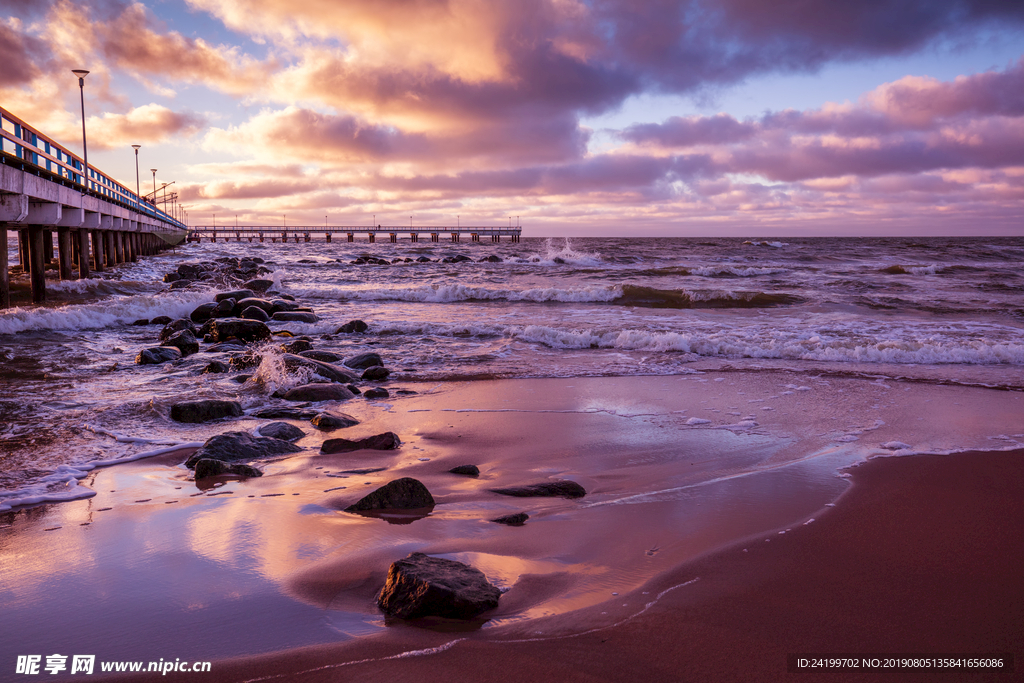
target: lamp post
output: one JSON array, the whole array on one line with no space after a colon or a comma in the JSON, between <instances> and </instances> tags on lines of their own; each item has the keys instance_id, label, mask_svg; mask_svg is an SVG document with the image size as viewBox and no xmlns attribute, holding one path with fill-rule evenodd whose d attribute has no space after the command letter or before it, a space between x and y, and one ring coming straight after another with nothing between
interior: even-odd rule
<instances>
[{"instance_id":1,"label":"lamp post","mask_svg":"<svg viewBox=\"0 0 1024 683\"><path fill-rule=\"evenodd\" d=\"M84 179L84 184L87 191L89 190L88 169L88 163L86 137L86 131L84 107L84 77L90 73L86 70L76 69L71 72L78 77L80 89L80 95L82 119L83 143Z\"/></svg>"},{"instance_id":2,"label":"lamp post","mask_svg":"<svg viewBox=\"0 0 1024 683\"><path fill-rule=\"evenodd\" d=\"M139 174L138 151L141 146L142 145L134 144L132 146L135 151L135 156L137 176L137 195L141 195L140 188Z\"/></svg>"},{"instance_id":3,"label":"lamp post","mask_svg":"<svg viewBox=\"0 0 1024 683\"><path fill-rule=\"evenodd\" d=\"M155 206L156 191L155 176L157 169L153 168L155 169L150 169L153 175L153 205Z\"/></svg>"}]
</instances>

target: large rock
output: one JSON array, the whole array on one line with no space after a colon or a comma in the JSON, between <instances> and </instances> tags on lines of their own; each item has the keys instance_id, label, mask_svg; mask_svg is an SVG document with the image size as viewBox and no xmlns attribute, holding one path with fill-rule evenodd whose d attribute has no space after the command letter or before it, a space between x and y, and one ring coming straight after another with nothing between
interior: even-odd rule
<instances>
[{"instance_id":1,"label":"large rock","mask_svg":"<svg viewBox=\"0 0 1024 683\"><path fill-rule=\"evenodd\" d=\"M324 401L333 400L338 401L351 399L355 395L343 385L335 383L325 383L323 384L309 384L296 387L285 392L283 396L284 400L297 401Z\"/></svg>"},{"instance_id":2,"label":"large rock","mask_svg":"<svg viewBox=\"0 0 1024 683\"><path fill-rule=\"evenodd\" d=\"M335 363L340 361L344 358L340 355L326 351L313 349L314 350L303 351L298 354L303 357L327 363Z\"/></svg>"},{"instance_id":3,"label":"large rock","mask_svg":"<svg viewBox=\"0 0 1024 683\"><path fill-rule=\"evenodd\" d=\"M266 312L268 315L274 313L274 306L269 300L256 297L249 297L238 301L237 305L242 308L246 308L252 306L259 308Z\"/></svg>"},{"instance_id":4,"label":"large rock","mask_svg":"<svg viewBox=\"0 0 1024 683\"><path fill-rule=\"evenodd\" d=\"M190 423L201 423L225 417L237 417L243 414L240 404L234 401L208 399L206 400L186 401L173 404L170 413L171 418L177 422Z\"/></svg>"},{"instance_id":5,"label":"large rock","mask_svg":"<svg viewBox=\"0 0 1024 683\"><path fill-rule=\"evenodd\" d=\"M493 492L505 495L519 497L554 497L579 498L586 495L585 489L576 482L568 481L558 481L556 482L547 482L521 486L489 489Z\"/></svg>"},{"instance_id":6,"label":"large rock","mask_svg":"<svg viewBox=\"0 0 1024 683\"><path fill-rule=\"evenodd\" d=\"M135 362L140 365L145 364L158 364L179 360L183 357L181 351L175 347L152 347L142 350L136 357Z\"/></svg>"},{"instance_id":7,"label":"large rock","mask_svg":"<svg viewBox=\"0 0 1024 683\"><path fill-rule=\"evenodd\" d=\"M346 383L353 382L356 378L342 369L329 363L325 362L303 355L299 355L287 353L282 355L282 360L289 371L294 371L300 368L305 368L311 370L320 376L333 382Z\"/></svg>"},{"instance_id":8,"label":"large rock","mask_svg":"<svg viewBox=\"0 0 1024 683\"><path fill-rule=\"evenodd\" d=\"M262 279L254 279L256 280L251 280L244 283L244 287L260 294L265 292L274 284L272 280Z\"/></svg>"},{"instance_id":9,"label":"large rock","mask_svg":"<svg viewBox=\"0 0 1024 683\"><path fill-rule=\"evenodd\" d=\"M256 320L262 322L266 322L270 319L268 314L261 308L254 306L249 306L240 312L240 318L251 320Z\"/></svg>"},{"instance_id":10,"label":"large rock","mask_svg":"<svg viewBox=\"0 0 1024 683\"><path fill-rule=\"evenodd\" d=\"M413 619L431 616L456 619L470 619L499 606L500 590L488 582L483 573L468 565L451 560L431 557L421 553L412 553L406 558L395 562L390 566L386 582L377 599L378 606L387 615L404 619Z\"/></svg>"},{"instance_id":11,"label":"large rock","mask_svg":"<svg viewBox=\"0 0 1024 683\"><path fill-rule=\"evenodd\" d=\"M307 339L302 339L300 338L286 344L282 345L282 349L285 353L296 354L313 349L312 343Z\"/></svg>"},{"instance_id":12,"label":"large rock","mask_svg":"<svg viewBox=\"0 0 1024 683\"><path fill-rule=\"evenodd\" d=\"M376 450L390 450L397 449L401 443L399 437L392 431L358 440L339 439L331 439L324 441L321 447L321 453L327 454L348 452L365 449Z\"/></svg>"},{"instance_id":13,"label":"large rock","mask_svg":"<svg viewBox=\"0 0 1024 683\"><path fill-rule=\"evenodd\" d=\"M362 380L373 381L380 381L387 380L391 373L388 369L382 366L373 366L368 368L362 373L361 378Z\"/></svg>"},{"instance_id":14,"label":"large rock","mask_svg":"<svg viewBox=\"0 0 1024 683\"><path fill-rule=\"evenodd\" d=\"M317 415L311 420L311 424L318 429L322 431L333 431L338 429L345 428L359 424L356 419L346 414L335 414L324 412Z\"/></svg>"},{"instance_id":15,"label":"large rock","mask_svg":"<svg viewBox=\"0 0 1024 683\"><path fill-rule=\"evenodd\" d=\"M202 304L193 310L190 315L191 321L195 323L202 323L214 317L214 314L218 307L218 303L213 302Z\"/></svg>"},{"instance_id":16,"label":"large rock","mask_svg":"<svg viewBox=\"0 0 1024 683\"><path fill-rule=\"evenodd\" d=\"M287 419L308 420L316 416L320 411L310 408L297 408L282 406L275 406L264 408L254 411L251 416L264 419Z\"/></svg>"},{"instance_id":17,"label":"large rock","mask_svg":"<svg viewBox=\"0 0 1024 683\"><path fill-rule=\"evenodd\" d=\"M164 341L176 333L188 329L194 336L197 330L191 320L183 318L168 322L162 329L159 336L159 341Z\"/></svg>"},{"instance_id":18,"label":"large rock","mask_svg":"<svg viewBox=\"0 0 1024 683\"><path fill-rule=\"evenodd\" d=\"M275 313L271 316L271 320L279 322L289 322L314 323L318 321L318 317L313 313L309 312L291 311L281 311Z\"/></svg>"},{"instance_id":19,"label":"large rock","mask_svg":"<svg viewBox=\"0 0 1024 683\"><path fill-rule=\"evenodd\" d=\"M524 512L516 513L489 520L492 522L510 526L523 526L529 518L528 514Z\"/></svg>"},{"instance_id":20,"label":"large rock","mask_svg":"<svg viewBox=\"0 0 1024 683\"><path fill-rule=\"evenodd\" d=\"M371 352L357 355L344 361L345 366L355 369L364 369L376 366L383 366L384 364L379 354Z\"/></svg>"},{"instance_id":21,"label":"large rock","mask_svg":"<svg viewBox=\"0 0 1024 683\"><path fill-rule=\"evenodd\" d=\"M372 492L344 510L348 512L360 512L380 510L411 510L432 507L436 504L433 498L425 486L416 479L405 477L390 482Z\"/></svg>"},{"instance_id":22,"label":"large rock","mask_svg":"<svg viewBox=\"0 0 1024 683\"><path fill-rule=\"evenodd\" d=\"M173 334L161 342L161 346L168 347L175 347L185 356L198 353L199 349L199 345L198 341L191 330L184 329Z\"/></svg>"},{"instance_id":23,"label":"large rock","mask_svg":"<svg viewBox=\"0 0 1024 683\"><path fill-rule=\"evenodd\" d=\"M201 479L213 476L230 475L245 477L258 477L262 476L262 471L252 466L240 463L229 463L219 460L209 458L205 458L198 461L195 465L195 479Z\"/></svg>"},{"instance_id":24,"label":"large rock","mask_svg":"<svg viewBox=\"0 0 1024 683\"><path fill-rule=\"evenodd\" d=\"M452 473L469 476L479 476L480 472L478 466L469 464L471 465L464 465L456 466L448 471Z\"/></svg>"},{"instance_id":25,"label":"large rock","mask_svg":"<svg viewBox=\"0 0 1024 683\"><path fill-rule=\"evenodd\" d=\"M253 298L256 296L255 292L249 289L243 289L219 293L215 296L215 301L220 302L227 299L233 299L236 301L240 301L249 298Z\"/></svg>"},{"instance_id":26,"label":"large rock","mask_svg":"<svg viewBox=\"0 0 1024 683\"><path fill-rule=\"evenodd\" d=\"M290 442L295 441L305 436L305 434L300 428L285 422L275 422L258 427L258 432L260 436L284 440Z\"/></svg>"},{"instance_id":27,"label":"large rock","mask_svg":"<svg viewBox=\"0 0 1024 683\"><path fill-rule=\"evenodd\" d=\"M390 394L387 389L378 387L369 389L362 393L364 398L369 399L389 398Z\"/></svg>"},{"instance_id":28,"label":"large rock","mask_svg":"<svg viewBox=\"0 0 1024 683\"><path fill-rule=\"evenodd\" d=\"M300 452L301 448L285 440L263 437L255 437L246 432L226 432L209 438L185 463L188 468L193 468L198 461L207 458L225 461L252 460L272 457Z\"/></svg>"},{"instance_id":29,"label":"large rock","mask_svg":"<svg viewBox=\"0 0 1024 683\"><path fill-rule=\"evenodd\" d=\"M210 333L213 342L219 342L234 337L246 343L265 341L271 338L271 333L267 325L260 321L234 318L217 319L210 325Z\"/></svg>"},{"instance_id":30,"label":"large rock","mask_svg":"<svg viewBox=\"0 0 1024 683\"><path fill-rule=\"evenodd\" d=\"M340 334L363 333L368 329L368 325L363 320L352 320L336 329L336 334Z\"/></svg>"}]
</instances>

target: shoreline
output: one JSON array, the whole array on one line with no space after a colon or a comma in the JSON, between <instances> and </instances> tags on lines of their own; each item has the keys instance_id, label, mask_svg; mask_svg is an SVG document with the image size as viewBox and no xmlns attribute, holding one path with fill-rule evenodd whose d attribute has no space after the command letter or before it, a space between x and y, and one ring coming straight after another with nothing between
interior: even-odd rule
<instances>
[{"instance_id":1,"label":"shoreline","mask_svg":"<svg viewBox=\"0 0 1024 683\"><path fill-rule=\"evenodd\" d=\"M853 468L853 485L826 515L789 533L745 539L676 568L645 585L649 592L666 591L637 615L608 626L557 636L529 635L514 626L456 637L404 628L364 641L215 662L218 680L245 682L280 679L307 682L335 680L441 680L452 675L475 681L567 680L578 681L791 680L786 655L797 653L924 654L1013 654L1019 668L1024 651L1018 638L1024 626L1024 585L1019 580L1019 568L1024 562L1024 523L1024 450L876 458ZM1011 680L1015 674L1002 671L901 671L899 680ZM530 625L556 631L567 620L577 630L598 606ZM848 681L852 672L815 672L807 680ZM893 672L855 672L859 680L892 680Z\"/></svg>"}]
</instances>

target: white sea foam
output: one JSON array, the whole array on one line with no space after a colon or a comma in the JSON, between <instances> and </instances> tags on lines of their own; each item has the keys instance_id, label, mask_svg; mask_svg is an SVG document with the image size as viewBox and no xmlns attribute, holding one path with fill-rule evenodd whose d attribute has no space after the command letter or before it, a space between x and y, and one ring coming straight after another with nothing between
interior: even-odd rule
<instances>
[{"instance_id":1,"label":"white sea foam","mask_svg":"<svg viewBox=\"0 0 1024 683\"><path fill-rule=\"evenodd\" d=\"M190 292L160 295L138 295L114 298L96 303L74 304L53 308L15 308L0 312L0 334L11 334L28 331L47 330L74 330L95 329L124 325L135 320L165 315L173 318L186 317L197 305L210 299L210 293Z\"/></svg>"},{"instance_id":2,"label":"white sea foam","mask_svg":"<svg viewBox=\"0 0 1024 683\"><path fill-rule=\"evenodd\" d=\"M753 277L757 276L784 273L790 270L786 268L759 267L724 266L704 266L689 268L690 274L708 277L725 276L744 277Z\"/></svg>"},{"instance_id":3,"label":"white sea foam","mask_svg":"<svg viewBox=\"0 0 1024 683\"><path fill-rule=\"evenodd\" d=\"M298 297L319 299L371 301L402 301L426 303L446 303L466 301L513 301L538 302L608 302L623 296L622 288L617 286L594 286L566 288L534 288L521 290L453 284L427 285L410 288L369 286L351 287L316 287L301 289L292 288L287 291Z\"/></svg>"}]
</instances>

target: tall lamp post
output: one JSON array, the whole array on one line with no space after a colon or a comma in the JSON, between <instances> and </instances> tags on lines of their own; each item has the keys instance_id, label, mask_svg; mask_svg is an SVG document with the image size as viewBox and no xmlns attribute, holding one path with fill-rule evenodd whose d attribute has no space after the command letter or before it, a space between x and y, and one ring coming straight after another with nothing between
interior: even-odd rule
<instances>
[{"instance_id":1,"label":"tall lamp post","mask_svg":"<svg viewBox=\"0 0 1024 683\"><path fill-rule=\"evenodd\" d=\"M88 166L85 117L84 108L84 77L90 73L86 70L76 69L71 72L77 76L79 81L82 119L83 142L84 178L84 182L87 192L89 189Z\"/></svg>"},{"instance_id":2,"label":"tall lamp post","mask_svg":"<svg viewBox=\"0 0 1024 683\"><path fill-rule=\"evenodd\" d=\"M130 146L132 146L135 151L135 156L137 176L137 195L141 196L140 188L139 175L138 152L141 145L134 144Z\"/></svg>"}]
</instances>

